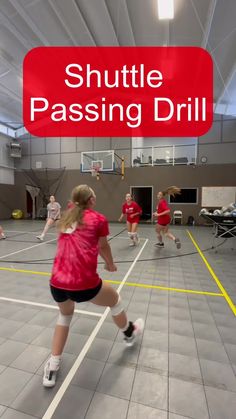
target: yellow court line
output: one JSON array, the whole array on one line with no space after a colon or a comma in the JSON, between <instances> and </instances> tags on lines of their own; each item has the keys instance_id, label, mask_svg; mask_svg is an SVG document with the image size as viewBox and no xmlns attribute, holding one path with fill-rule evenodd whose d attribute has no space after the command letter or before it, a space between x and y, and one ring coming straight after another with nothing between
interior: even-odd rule
<instances>
[{"instance_id":1,"label":"yellow court line","mask_svg":"<svg viewBox=\"0 0 236 419\"><path fill-rule=\"evenodd\" d=\"M134 287L164 290L166 291L170 291L182 293L187 293L204 295L217 296L221 297L224 295L223 294L211 292L194 290L190 290L175 288L160 286L140 283L126 282L125 285ZM36 271L20 269L12 268L0 267L0 270L13 272L24 273L42 276L49 276L52 274L51 273L40 271ZM114 284L120 284L121 282L122 281L112 280L104 280L104 282L106 282Z\"/></svg>"},{"instance_id":2,"label":"yellow court line","mask_svg":"<svg viewBox=\"0 0 236 419\"><path fill-rule=\"evenodd\" d=\"M205 264L212 277L218 286L228 304L232 311L235 316L236 316L236 307L231 299L229 295L223 286L220 280L215 273L213 269L202 252L197 243L193 237L189 230L187 230L187 232L191 240L198 252Z\"/></svg>"},{"instance_id":3,"label":"yellow court line","mask_svg":"<svg viewBox=\"0 0 236 419\"><path fill-rule=\"evenodd\" d=\"M183 293L187 293L204 295L217 296L221 297L224 295L223 294L211 292L202 291L194 290L183 289L167 287L148 284L138 283L126 282L125 285L130 286L142 288L152 289L156 289L170 291L178 292ZM110 283L115 284L120 284L120 281L110 280L106 280L104 281Z\"/></svg>"},{"instance_id":4,"label":"yellow court line","mask_svg":"<svg viewBox=\"0 0 236 419\"><path fill-rule=\"evenodd\" d=\"M1 267L0 266L0 270L5 271L21 273L25 273L30 274L44 276L50 276L51 274L51 273L40 271L36 271L20 269L13 268Z\"/></svg>"}]
</instances>

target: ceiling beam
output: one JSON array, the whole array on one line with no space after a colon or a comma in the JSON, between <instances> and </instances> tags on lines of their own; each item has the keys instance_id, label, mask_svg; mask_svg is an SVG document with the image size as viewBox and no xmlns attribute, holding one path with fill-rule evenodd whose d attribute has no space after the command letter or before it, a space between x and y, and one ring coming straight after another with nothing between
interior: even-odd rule
<instances>
[{"instance_id":1,"label":"ceiling beam","mask_svg":"<svg viewBox=\"0 0 236 419\"><path fill-rule=\"evenodd\" d=\"M41 31L38 27L34 22L30 16L25 10L19 3L18 0L8 0L12 5L25 22L36 35L39 38L43 45L49 46L50 44L48 40Z\"/></svg>"},{"instance_id":2,"label":"ceiling beam","mask_svg":"<svg viewBox=\"0 0 236 419\"><path fill-rule=\"evenodd\" d=\"M1 11L0 10L0 15L1 23L15 36L18 41L20 41L27 51L33 47L33 44L22 35L20 31L19 31L8 17Z\"/></svg>"},{"instance_id":3,"label":"ceiling beam","mask_svg":"<svg viewBox=\"0 0 236 419\"><path fill-rule=\"evenodd\" d=\"M9 74L11 71L10 69L6 70L5 72L1 73L0 74L0 79L5 76Z\"/></svg>"},{"instance_id":4,"label":"ceiling beam","mask_svg":"<svg viewBox=\"0 0 236 419\"><path fill-rule=\"evenodd\" d=\"M0 48L0 60L6 64L8 68L9 68L14 72L18 73L18 75L20 71L18 67L9 60L11 59L7 58L7 56L8 54ZM19 76L20 78L22 77L20 76Z\"/></svg>"},{"instance_id":5,"label":"ceiling beam","mask_svg":"<svg viewBox=\"0 0 236 419\"><path fill-rule=\"evenodd\" d=\"M62 12L61 11L58 7L58 0L48 0L51 7L64 28L71 39L74 45L77 45L78 43L72 32L68 26L65 22L65 20Z\"/></svg>"},{"instance_id":6,"label":"ceiling beam","mask_svg":"<svg viewBox=\"0 0 236 419\"><path fill-rule=\"evenodd\" d=\"M22 98L20 97L16 94L6 87L4 86L0 83L0 93L1 91L12 99L20 103L22 103Z\"/></svg>"},{"instance_id":7,"label":"ceiling beam","mask_svg":"<svg viewBox=\"0 0 236 419\"><path fill-rule=\"evenodd\" d=\"M201 47L206 49L208 44L208 41L210 33L213 20L216 7L217 3L217 0L211 0L209 5L206 24L203 34L203 37L201 45Z\"/></svg>"},{"instance_id":8,"label":"ceiling beam","mask_svg":"<svg viewBox=\"0 0 236 419\"><path fill-rule=\"evenodd\" d=\"M105 8L106 8L108 16L109 16L113 30L116 37L118 47L119 46L120 46L118 35L118 32L116 27L115 26L113 21L109 10L107 5L106 0L103 0ZM117 1L118 9L118 16L119 18L119 13L120 1Z\"/></svg>"},{"instance_id":9,"label":"ceiling beam","mask_svg":"<svg viewBox=\"0 0 236 419\"><path fill-rule=\"evenodd\" d=\"M79 12L80 17L83 22L83 23L89 34L95 46L97 46L97 43L95 38L93 34L90 30L87 22L86 21L85 17L83 15L80 7L79 6L79 5L76 0L72 0L76 8L77 12L78 14Z\"/></svg>"},{"instance_id":10,"label":"ceiling beam","mask_svg":"<svg viewBox=\"0 0 236 419\"><path fill-rule=\"evenodd\" d=\"M193 0L191 0L191 3L195 13L197 19L202 30L203 36L201 46L206 48L207 44L208 45L210 50L211 50L211 46L209 42L208 41L212 24L213 18L214 13L215 11L217 0L211 0L208 11L208 15L206 27L204 30L204 28L201 21ZM216 71L217 71L223 86L223 88L222 92L218 98L218 99L214 105L214 112L217 112L217 107L221 106L221 109L219 113L224 114L226 110L227 105L222 106L220 103L224 95L227 90L227 86L228 82L230 83L229 79L225 84L225 82L222 74L214 54L212 54L212 59L214 62Z\"/></svg>"},{"instance_id":11,"label":"ceiling beam","mask_svg":"<svg viewBox=\"0 0 236 419\"><path fill-rule=\"evenodd\" d=\"M215 105L215 112L216 110L218 105L221 105L221 102L225 95L226 93L228 97L228 99L230 99L230 95L228 90L231 83L233 79L236 74L236 62L235 62L227 78L224 83L224 86L221 93L218 98ZM225 105L228 106L228 105L229 104Z\"/></svg>"},{"instance_id":12,"label":"ceiling beam","mask_svg":"<svg viewBox=\"0 0 236 419\"><path fill-rule=\"evenodd\" d=\"M130 17L128 8L126 0L123 0L124 6L126 11L129 24L130 28L131 36L132 36L133 46L136 46L136 43L134 35L133 28L132 26Z\"/></svg>"}]
</instances>

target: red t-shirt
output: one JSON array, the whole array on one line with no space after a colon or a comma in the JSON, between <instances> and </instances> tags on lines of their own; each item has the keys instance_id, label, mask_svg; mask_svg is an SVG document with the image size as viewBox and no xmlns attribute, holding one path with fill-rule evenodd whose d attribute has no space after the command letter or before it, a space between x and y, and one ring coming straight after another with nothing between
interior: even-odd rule
<instances>
[{"instance_id":1,"label":"red t-shirt","mask_svg":"<svg viewBox=\"0 0 236 419\"><path fill-rule=\"evenodd\" d=\"M75 291L95 288L100 282L100 278L97 272L98 244L99 238L109 235L108 221L103 215L91 209L86 209L84 213L83 221L84 225L76 227L76 225L67 232L60 234L58 241L56 256L54 261L50 283L54 287L67 290Z\"/></svg>"},{"instance_id":2,"label":"red t-shirt","mask_svg":"<svg viewBox=\"0 0 236 419\"><path fill-rule=\"evenodd\" d=\"M165 199L161 199L158 204L156 209L158 214L163 212L170 209L169 208L168 205ZM162 225L166 225L170 224L171 218L169 213L161 216L158 216L157 221L158 224Z\"/></svg>"},{"instance_id":3,"label":"red t-shirt","mask_svg":"<svg viewBox=\"0 0 236 419\"><path fill-rule=\"evenodd\" d=\"M140 206L134 201L131 201L130 205L129 205L126 203L123 204L122 209L122 213L127 215L127 221L131 223L138 223L140 220L140 215L142 214L142 210ZM140 214L132 218L131 215L136 213L138 213Z\"/></svg>"}]
</instances>

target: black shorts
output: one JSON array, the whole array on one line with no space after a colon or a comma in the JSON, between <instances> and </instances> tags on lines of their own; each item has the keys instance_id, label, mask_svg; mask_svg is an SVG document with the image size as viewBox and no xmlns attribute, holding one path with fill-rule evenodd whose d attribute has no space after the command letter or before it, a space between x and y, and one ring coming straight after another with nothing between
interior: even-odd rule
<instances>
[{"instance_id":1,"label":"black shorts","mask_svg":"<svg viewBox=\"0 0 236 419\"><path fill-rule=\"evenodd\" d=\"M88 301L94 298L99 292L102 286L102 280L97 287L85 290L73 291L66 290L54 287L55 286L50 285L51 293L54 299L57 303L61 303L70 300L74 301L78 303Z\"/></svg>"}]
</instances>

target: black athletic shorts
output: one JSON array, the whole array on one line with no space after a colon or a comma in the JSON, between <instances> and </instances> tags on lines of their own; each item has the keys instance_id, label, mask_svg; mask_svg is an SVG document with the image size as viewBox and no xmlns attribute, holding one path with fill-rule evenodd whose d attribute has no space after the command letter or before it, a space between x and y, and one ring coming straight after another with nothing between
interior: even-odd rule
<instances>
[{"instance_id":1,"label":"black athletic shorts","mask_svg":"<svg viewBox=\"0 0 236 419\"><path fill-rule=\"evenodd\" d=\"M85 290L75 291L71 291L57 288L51 285L50 284L51 293L54 299L57 303L61 303L66 301L69 300L69 299L78 303L88 301L94 298L99 292L102 286L102 280L97 287Z\"/></svg>"}]
</instances>

